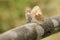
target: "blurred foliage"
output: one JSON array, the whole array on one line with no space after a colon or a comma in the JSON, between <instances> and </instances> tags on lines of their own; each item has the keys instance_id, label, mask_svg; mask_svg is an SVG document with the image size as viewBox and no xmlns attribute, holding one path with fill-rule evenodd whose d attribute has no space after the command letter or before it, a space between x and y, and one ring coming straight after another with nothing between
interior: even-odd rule
<instances>
[{"instance_id":1,"label":"blurred foliage","mask_svg":"<svg viewBox=\"0 0 60 40\"><path fill-rule=\"evenodd\" d=\"M9 0L3 1L1 0L0 3L0 33L4 32L11 29L15 27L26 23L25 16L25 9L28 5L29 6L32 8L36 5L39 5L44 15L45 16L49 16L47 17L52 16L52 14L60 13L60 1L58 0Z\"/></svg>"}]
</instances>

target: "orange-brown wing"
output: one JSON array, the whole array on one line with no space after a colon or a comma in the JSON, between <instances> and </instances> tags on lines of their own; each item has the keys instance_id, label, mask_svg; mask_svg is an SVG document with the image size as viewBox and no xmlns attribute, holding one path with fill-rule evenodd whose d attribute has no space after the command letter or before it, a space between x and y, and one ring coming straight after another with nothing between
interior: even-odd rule
<instances>
[{"instance_id":1,"label":"orange-brown wing","mask_svg":"<svg viewBox=\"0 0 60 40\"><path fill-rule=\"evenodd\" d=\"M37 15L35 15L35 19L39 21L43 21L44 20L44 16L39 14Z\"/></svg>"}]
</instances>

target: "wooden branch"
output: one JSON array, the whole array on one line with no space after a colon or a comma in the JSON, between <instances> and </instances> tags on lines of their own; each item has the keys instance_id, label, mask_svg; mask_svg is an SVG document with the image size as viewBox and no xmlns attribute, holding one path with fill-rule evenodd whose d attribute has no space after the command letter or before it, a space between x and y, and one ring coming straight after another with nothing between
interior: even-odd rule
<instances>
[{"instance_id":1,"label":"wooden branch","mask_svg":"<svg viewBox=\"0 0 60 40\"><path fill-rule=\"evenodd\" d=\"M46 37L45 36L54 32L60 31L60 17L52 17L54 18L49 18L45 19L43 23L42 24L34 23L29 23L15 28L2 34L0 34L0 40L38 40L42 38L42 37Z\"/></svg>"}]
</instances>

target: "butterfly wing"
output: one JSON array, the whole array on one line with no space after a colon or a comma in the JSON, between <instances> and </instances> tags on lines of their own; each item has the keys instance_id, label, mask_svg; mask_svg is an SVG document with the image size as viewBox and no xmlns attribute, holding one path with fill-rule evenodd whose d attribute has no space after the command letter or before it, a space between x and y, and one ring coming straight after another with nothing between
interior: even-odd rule
<instances>
[{"instance_id":1,"label":"butterfly wing","mask_svg":"<svg viewBox=\"0 0 60 40\"><path fill-rule=\"evenodd\" d=\"M26 7L25 11L25 15L27 23L30 23L32 19L31 16L31 8L30 7Z\"/></svg>"},{"instance_id":2,"label":"butterfly wing","mask_svg":"<svg viewBox=\"0 0 60 40\"><path fill-rule=\"evenodd\" d=\"M44 16L42 14L41 10L39 6L35 6L32 10L31 13L33 18L35 18L35 20L39 21L44 20Z\"/></svg>"}]
</instances>

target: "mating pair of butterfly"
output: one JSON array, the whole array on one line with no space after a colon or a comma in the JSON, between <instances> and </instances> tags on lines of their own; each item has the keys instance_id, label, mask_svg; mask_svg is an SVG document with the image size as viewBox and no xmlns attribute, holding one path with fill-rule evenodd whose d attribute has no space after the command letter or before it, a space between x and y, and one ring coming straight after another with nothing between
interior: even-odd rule
<instances>
[{"instance_id":1,"label":"mating pair of butterfly","mask_svg":"<svg viewBox=\"0 0 60 40\"><path fill-rule=\"evenodd\" d=\"M36 6L32 9L32 11L30 7L27 7L25 11L25 16L28 23L33 22L37 22L45 20L44 19L44 17L39 6Z\"/></svg>"}]
</instances>

